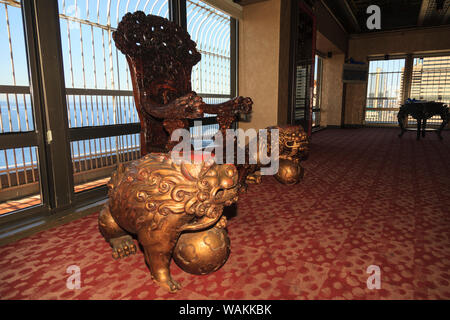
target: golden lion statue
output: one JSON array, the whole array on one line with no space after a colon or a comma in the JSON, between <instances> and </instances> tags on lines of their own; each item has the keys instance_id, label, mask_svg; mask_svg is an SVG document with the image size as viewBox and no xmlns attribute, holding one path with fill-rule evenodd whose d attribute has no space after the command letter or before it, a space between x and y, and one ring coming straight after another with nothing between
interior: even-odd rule
<instances>
[{"instance_id":1,"label":"golden lion statue","mask_svg":"<svg viewBox=\"0 0 450 320\"><path fill-rule=\"evenodd\" d=\"M108 184L109 192L109 200L100 213L99 218L99 229L106 241L111 244L114 259L125 257L136 252L136 247L130 234L136 234L139 242L143 247L146 261L149 267L153 279L172 293L180 289L180 285L172 279L169 269L172 254L178 239L183 231L197 231L213 226L223 229L226 225L226 219L222 214L223 208L237 201L238 197L238 174L235 166L231 164L217 165L212 159L198 163L186 163L176 164L168 154L159 154L151 153L138 160L132 162L126 166L120 166L114 174Z\"/></svg>"},{"instance_id":2,"label":"golden lion statue","mask_svg":"<svg viewBox=\"0 0 450 320\"><path fill-rule=\"evenodd\" d=\"M302 160L306 160L309 152L309 141L306 133L300 125L293 125L289 126L277 126L267 128L269 129L279 129L279 137L280 155L280 159L284 159L299 162Z\"/></svg>"},{"instance_id":3,"label":"golden lion statue","mask_svg":"<svg viewBox=\"0 0 450 320\"><path fill-rule=\"evenodd\" d=\"M300 125L289 125L287 126L273 126L266 128L268 131L268 137L266 146L269 154L271 153L271 130L278 129L279 135L279 169L275 177L281 183L289 185L298 183L303 176L304 171L299 162L307 159L309 152L309 141L306 133ZM246 175L246 183L255 184L261 183L260 169L262 165L260 164L258 158L258 164L254 165L247 165L248 175Z\"/></svg>"}]
</instances>

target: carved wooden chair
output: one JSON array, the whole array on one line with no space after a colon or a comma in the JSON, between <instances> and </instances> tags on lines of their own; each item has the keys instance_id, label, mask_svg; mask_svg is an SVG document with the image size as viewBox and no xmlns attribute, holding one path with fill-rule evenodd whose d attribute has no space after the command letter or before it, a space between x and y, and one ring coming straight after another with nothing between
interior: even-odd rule
<instances>
[{"instance_id":1,"label":"carved wooden chair","mask_svg":"<svg viewBox=\"0 0 450 320\"><path fill-rule=\"evenodd\" d=\"M189 119L195 119L203 117L203 113L215 114L222 134L229 128L239 113L247 113L251 112L252 102L250 98L238 97L224 103L215 105L206 104L191 88L191 75L192 67L200 61L201 55L196 49L196 44L182 27L162 17L151 15L146 15L141 10L134 13L127 13L122 19L113 35L116 46L126 57L130 70L136 107L139 115L141 126L140 142L141 142L141 156L151 152L168 152L177 144L169 139L173 131L179 128L189 129Z\"/></svg>"}]
</instances>

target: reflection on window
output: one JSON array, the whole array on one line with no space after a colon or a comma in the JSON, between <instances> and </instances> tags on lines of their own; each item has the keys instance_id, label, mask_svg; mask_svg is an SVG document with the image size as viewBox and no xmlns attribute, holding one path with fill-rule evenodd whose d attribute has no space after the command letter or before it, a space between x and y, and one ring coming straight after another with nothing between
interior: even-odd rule
<instances>
[{"instance_id":1,"label":"reflection on window","mask_svg":"<svg viewBox=\"0 0 450 320\"><path fill-rule=\"evenodd\" d=\"M320 127L320 118L321 98L322 78L323 62L322 58L317 55L316 54L315 59L314 79L313 96L313 104L312 123L312 127Z\"/></svg>"},{"instance_id":2,"label":"reflection on window","mask_svg":"<svg viewBox=\"0 0 450 320\"><path fill-rule=\"evenodd\" d=\"M450 56L439 56L435 57L423 57L414 59L411 92L411 97L420 100L435 101L439 102L450 103Z\"/></svg>"},{"instance_id":3,"label":"reflection on window","mask_svg":"<svg viewBox=\"0 0 450 320\"><path fill-rule=\"evenodd\" d=\"M415 58L413 62L413 66L411 88L411 98L419 100L442 102L450 105L450 56L435 56L433 57L423 57ZM427 120L427 123L433 125L439 125L443 122L440 116L433 116L432 118ZM410 116L408 123L413 124L413 121Z\"/></svg>"},{"instance_id":4,"label":"reflection on window","mask_svg":"<svg viewBox=\"0 0 450 320\"><path fill-rule=\"evenodd\" d=\"M10 1L0 5L0 48L0 57L3 67L0 76L0 133L15 132L34 131L34 126L33 111L30 94L28 74L28 68L24 35L20 2L14 1Z\"/></svg>"}]
</instances>

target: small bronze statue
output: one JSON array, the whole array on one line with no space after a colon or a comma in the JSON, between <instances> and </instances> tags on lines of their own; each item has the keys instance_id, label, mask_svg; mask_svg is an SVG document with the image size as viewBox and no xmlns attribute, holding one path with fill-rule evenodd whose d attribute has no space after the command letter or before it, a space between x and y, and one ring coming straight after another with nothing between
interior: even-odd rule
<instances>
[{"instance_id":1,"label":"small bronze statue","mask_svg":"<svg viewBox=\"0 0 450 320\"><path fill-rule=\"evenodd\" d=\"M145 259L154 280L172 293L181 288L171 277L169 268L174 249L181 234L186 231L199 231L211 228L225 228L227 219L222 215L223 208L237 201L238 197L238 174L235 166L231 164L217 165L212 158L198 163L184 163L176 164L168 154L158 153L151 153L125 166L120 165L107 185L109 190L109 200L102 210L99 216L99 229L105 239L112 247L113 257L117 259L135 253L137 249L130 234L135 234L145 253ZM221 260L219 267L225 262Z\"/></svg>"},{"instance_id":2,"label":"small bronze statue","mask_svg":"<svg viewBox=\"0 0 450 320\"><path fill-rule=\"evenodd\" d=\"M203 231L191 232L184 232L179 238L173 253L173 258L175 262L180 268L186 272L197 275L205 275L217 271L227 260L231 251L230 240L226 229L218 223L213 227Z\"/></svg>"},{"instance_id":3,"label":"small bronze statue","mask_svg":"<svg viewBox=\"0 0 450 320\"><path fill-rule=\"evenodd\" d=\"M289 125L285 126L274 126L268 127L268 134L267 149L270 154L271 137L270 132L271 129L279 129L279 170L274 176L279 182L288 185L297 184L302 178L305 170L301 167L300 162L307 159L309 152L309 141L306 133L300 125ZM245 171L242 175L241 179L245 179L245 182L241 181L241 184L246 185L246 183L253 184L257 184L261 182L261 177L260 172L261 164L259 163L255 165L247 165L238 166L238 169Z\"/></svg>"},{"instance_id":4,"label":"small bronze statue","mask_svg":"<svg viewBox=\"0 0 450 320\"><path fill-rule=\"evenodd\" d=\"M289 185L298 183L302 179L304 172L304 168L300 165L300 161L307 160L309 153L309 141L306 133L300 125L292 125L294 126L274 127L279 129L279 137L280 155L279 170L275 177L279 182Z\"/></svg>"}]
</instances>

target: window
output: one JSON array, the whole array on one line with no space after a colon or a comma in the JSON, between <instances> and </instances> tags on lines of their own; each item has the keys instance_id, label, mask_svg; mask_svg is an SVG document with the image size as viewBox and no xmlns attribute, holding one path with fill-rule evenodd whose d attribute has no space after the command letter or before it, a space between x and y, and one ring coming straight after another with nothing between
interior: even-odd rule
<instances>
[{"instance_id":1,"label":"window","mask_svg":"<svg viewBox=\"0 0 450 320\"><path fill-rule=\"evenodd\" d=\"M197 42L197 48L201 55L201 61L192 69L192 89L202 96L205 102L213 104L221 103L233 98L231 84L231 52L230 48L231 26L231 17L217 10L205 3L199 0L187 0L187 29L193 41ZM194 139L199 138L203 135L203 139L211 138L219 129L218 124L209 124L191 128L191 134Z\"/></svg>"},{"instance_id":2,"label":"window","mask_svg":"<svg viewBox=\"0 0 450 320\"><path fill-rule=\"evenodd\" d=\"M302 125L308 135L311 135L312 128L316 124L318 113L313 111L314 91L315 56L316 22L315 16L310 7L302 1L298 1L292 8L293 25L291 38L292 44L292 52L290 52L291 59L290 64L290 86L288 119L288 123Z\"/></svg>"},{"instance_id":3,"label":"window","mask_svg":"<svg viewBox=\"0 0 450 320\"><path fill-rule=\"evenodd\" d=\"M315 58L314 84L313 91L313 104L312 123L312 127L315 128L320 127L320 119L321 99L322 77L322 71L323 61L320 56L316 55Z\"/></svg>"},{"instance_id":4,"label":"window","mask_svg":"<svg viewBox=\"0 0 450 320\"><path fill-rule=\"evenodd\" d=\"M98 127L138 123L139 119L135 108L129 71L125 57L117 49L112 38L112 33L125 13L139 10L168 18L168 0L126 1L115 0L104 2L93 0L82 1L59 0L59 11L66 92L67 109L69 128ZM73 167L75 192L83 191L105 184L118 163L133 160L139 158L139 133L82 140L75 139L71 141L71 155ZM73 130L75 137L78 130Z\"/></svg>"},{"instance_id":5,"label":"window","mask_svg":"<svg viewBox=\"0 0 450 320\"><path fill-rule=\"evenodd\" d=\"M450 103L450 56L437 56L435 57L420 57L414 59L413 67L411 91L411 98L422 100L435 101L447 103Z\"/></svg>"},{"instance_id":6,"label":"window","mask_svg":"<svg viewBox=\"0 0 450 320\"><path fill-rule=\"evenodd\" d=\"M39 155L40 151L37 145L31 141L26 143L27 137L36 137L35 113L34 106L30 92L30 83L27 66L27 53L25 45L24 27L22 22L21 1L2 1L0 8L0 55L3 67L0 76L0 201L0 215L4 215L10 212L31 206L41 204L42 200L41 195L40 173L39 166L40 160ZM24 146L16 147L19 140L24 142Z\"/></svg>"},{"instance_id":7,"label":"window","mask_svg":"<svg viewBox=\"0 0 450 320\"><path fill-rule=\"evenodd\" d=\"M102 198L106 195L105 183L118 163L124 163L139 157L140 125L134 102L130 75L125 57L116 48L111 35L125 13L138 10L172 19L186 28L197 45L203 59L192 71L192 86L208 103L219 103L235 96L236 60L235 45L237 21L199 0L101 0L60 0L56 1L0 0L0 43L5 50L0 51L0 56L5 66L0 79L0 202L9 208L0 207L0 224L7 224L19 219L36 218L30 212L45 217L59 211L84 205ZM197 131L212 136L218 129L215 116L205 119L201 128L192 128L192 134L196 136ZM25 205L42 204L18 213L18 196L26 196ZM49 23L50 18L60 23Z\"/></svg>"},{"instance_id":8,"label":"window","mask_svg":"<svg viewBox=\"0 0 450 320\"><path fill-rule=\"evenodd\" d=\"M419 100L434 101L446 103L450 103L450 55L445 55L441 56L418 56L406 59L378 60L369 61L369 75L367 91L367 99L365 113L365 120L367 124L391 124L398 125L397 116L398 110L405 99L409 98ZM442 121L439 116L434 116L426 122L432 125L440 125ZM408 119L408 124L416 126L416 122L410 115ZM404 83L410 83L410 87L406 88L402 87ZM404 92L410 92L409 97L403 95ZM409 69L409 73L404 71Z\"/></svg>"},{"instance_id":9,"label":"window","mask_svg":"<svg viewBox=\"0 0 450 320\"><path fill-rule=\"evenodd\" d=\"M405 64L405 59L393 59L391 60L374 60L369 62L369 72L367 88L367 95L365 113L365 120L366 124L397 124L397 115L399 108L402 103L403 83Z\"/></svg>"},{"instance_id":10,"label":"window","mask_svg":"<svg viewBox=\"0 0 450 320\"><path fill-rule=\"evenodd\" d=\"M419 100L435 101L450 104L450 55L445 56L440 56L420 57L414 58L412 71L411 92L411 98ZM439 125L443 122L439 116L435 116L426 122L426 123Z\"/></svg>"}]
</instances>

